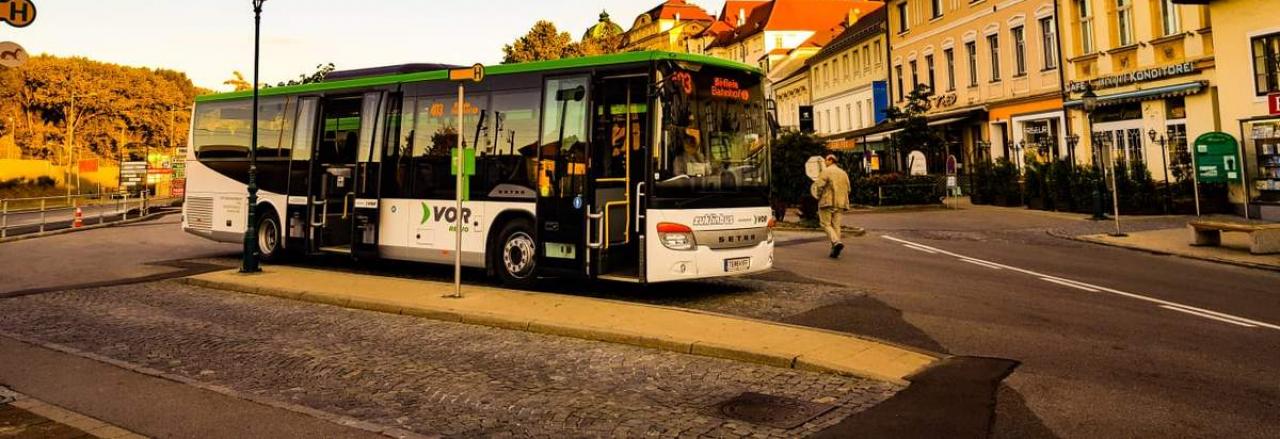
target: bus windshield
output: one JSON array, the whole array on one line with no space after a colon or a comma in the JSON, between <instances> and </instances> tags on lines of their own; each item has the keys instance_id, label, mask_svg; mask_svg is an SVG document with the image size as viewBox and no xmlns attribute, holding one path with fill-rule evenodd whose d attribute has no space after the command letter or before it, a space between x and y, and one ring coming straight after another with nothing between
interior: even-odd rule
<instances>
[{"instance_id":1,"label":"bus windshield","mask_svg":"<svg viewBox=\"0 0 1280 439\"><path fill-rule=\"evenodd\" d=\"M676 201L681 207L694 202L713 206L722 204L710 200L757 202L767 198L769 187L769 134L765 111L761 77L750 73L712 67L675 64L662 72L660 96L662 106L661 121L662 135L659 150L654 153L656 176L656 198Z\"/></svg>"}]
</instances>

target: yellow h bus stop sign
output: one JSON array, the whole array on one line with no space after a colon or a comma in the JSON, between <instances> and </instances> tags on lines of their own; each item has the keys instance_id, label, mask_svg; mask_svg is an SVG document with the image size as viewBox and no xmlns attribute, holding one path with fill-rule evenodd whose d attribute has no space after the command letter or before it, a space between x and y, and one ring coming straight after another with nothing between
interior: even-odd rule
<instances>
[{"instance_id":1,"label":"yellow h bus stop sign","mask_svg":"<svg viewBox=\"0 0 1280 439\"><path fill-rule=\"evenodd\" d=\"M485 70L483 65L478 63L469 68L453 69L449 71L449 79L455 81L461 81L470 80L477 83L482 81L485 75Z\"/></svg>"}]
</instances>

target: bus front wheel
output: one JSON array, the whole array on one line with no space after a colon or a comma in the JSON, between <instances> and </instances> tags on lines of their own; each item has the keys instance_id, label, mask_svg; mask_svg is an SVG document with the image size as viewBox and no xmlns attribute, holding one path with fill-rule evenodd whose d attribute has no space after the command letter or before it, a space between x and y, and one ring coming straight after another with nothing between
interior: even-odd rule
<instances>
[{"instance_id":1,"label":"bus front wheel","mask_svg":"<svg viewBox=\"0 0 1280 439\"><path fill-rule=\"evenodd\" d=\"M261 260L267 262L277 262L283 259L283 251L281 240L282 235L279 221L274 213L268 212L263 212L258 216L260 217L256 231L257 233L258 249Z\"/></svg>"},{"instance_id":2,"label":"bus front wheel","mask_svg":"<svg viewBox=\"0 0 1280 439\"><path fill-rule=\"evenodd\" d=\"M503 228L496 246L493 264L503 284L516 287L523 287L530 286L536 278L536 246L530 222L522 218L508 222Z\"/></svg>"}]
</instances>

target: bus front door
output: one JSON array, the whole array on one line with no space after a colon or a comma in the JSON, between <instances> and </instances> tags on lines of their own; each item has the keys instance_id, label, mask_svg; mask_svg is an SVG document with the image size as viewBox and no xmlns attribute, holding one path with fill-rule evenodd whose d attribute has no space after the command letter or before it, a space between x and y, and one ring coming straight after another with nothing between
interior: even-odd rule
<instances>
[{"instance_id":1,"label":"bus front door","mask_svg":"<svg viewBox=\"0 0 1280 439\"><path fill-rule=\"evenodd\" d=\"M588 244L592 262L593 275L607 279L634 282L641 282L640 234L643 230L642 215L637 215L636 194L643 192L645 161L649 135L648 74L637 74L602 78L594 86L592 116L594 120L589 173L592 209L588 223Z\"/></svg>"},{"instance_id":2,"label":"bus front door","mask_svg":"<svg viewBox=\"0 0 1280 439\"><path fill-rule=\"evenodd\" d=\"M351 254L354 203L357 186L357 159L360 148L362 96L328 99L323 101L321 135L314 152L314 173L311 178L312 198L312 247L316 250L336 253Z\"/></svg>"},{"instance_id":3,"label":"bus front door","mask_svg":"<svg viewBox=\"0 0 1280 439\"><path fill-rule=\"evenodd\" d=\"M538 252L537 266L540 272L547 274L576 275L587 275L586 230L589 196L587 191L588 139L588 76L549 77L545 82L541 136L539 144L537 173L538 199L536 208Z\"/></svg>"}]
</instances>

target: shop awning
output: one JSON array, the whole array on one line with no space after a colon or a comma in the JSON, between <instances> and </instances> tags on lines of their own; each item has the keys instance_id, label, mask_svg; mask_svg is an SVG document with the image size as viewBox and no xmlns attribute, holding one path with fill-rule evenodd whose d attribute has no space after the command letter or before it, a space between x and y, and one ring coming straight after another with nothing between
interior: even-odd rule
<instances>
[{"instance_id":1,"label":"shop awning","mask_svg":"<svg viewBox=\"0 0 1280 439\"><path fill-rule=\"evenodd\" d=\"M1099 106L1104 106L1184 96L1196 94L1208 86L1206 81L1197 81L1188 83L1164 86L1142 90L1138 90L1108 95L1100 95L1097 102ZM1064 107L1079 107L1083 105L1082 99L1064 101Z\"/></svg>"},{"instance_id":2,"label":"shop awning","mask_svg":"<svg viewBox=\"0 0 1280 439\"><path fill-rule=\"evenodd\" d=\"M952 117L954 118L949 118L934 120L927 122L927 126L936 126L945 125L966 120L969 118L967 117Z\"/></svg>"}]
</instances>

